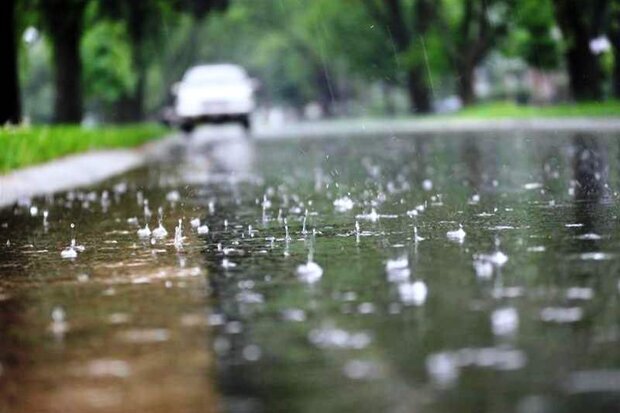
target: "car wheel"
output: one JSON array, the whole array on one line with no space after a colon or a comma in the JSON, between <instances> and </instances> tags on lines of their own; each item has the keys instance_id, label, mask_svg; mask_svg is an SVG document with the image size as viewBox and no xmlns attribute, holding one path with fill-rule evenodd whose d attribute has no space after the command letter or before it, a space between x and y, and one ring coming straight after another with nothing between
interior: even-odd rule
<instances>
[{"instance_id":1,"label":"car wheel","mask_svg":"<svg viewBox=\"0 0 620 413\"><path fill-rule=\"evenodd\" d=\"M184 133L189 134L194 130L195 126L193 123L189 122L185 122L180 125L180 128Z\"/></svg>"},{"instance_id":2,"label":"car wheel","mask_svg":"<svg viewBox=\"0 0 620 413\"><path fill-rule=\"evenodd\" d=\"M251 131L251 121L249 115L245 115L240 118L240 122L245 131L247 135L249 135Z\"/></svg>"}]
</instances>

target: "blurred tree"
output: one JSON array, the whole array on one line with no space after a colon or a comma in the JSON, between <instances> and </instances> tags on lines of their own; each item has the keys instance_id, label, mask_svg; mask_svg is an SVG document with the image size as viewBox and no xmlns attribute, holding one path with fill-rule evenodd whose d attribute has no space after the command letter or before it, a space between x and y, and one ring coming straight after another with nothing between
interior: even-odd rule
<instances>
[{"instance_id":1,"label":"blurred tree","mask_svg":"<svg viewBox=\"0 0 620 413\"><path fill-rule=\"evenodd\" d=\"M99 11L103 17L108 17L123 22L127 35L131 52L132 68L134 72L135 80L130 88L126 89L117 99L114 120L121 122L140 121L144 116L144 105L145 81L149 55L161 39L164 16L166 12L167 5L165 1L155 0L126 1L122 0L100 0L99 5Z\"/></svg>"},{"instance_id":2,"label":"blurred tree","mask_svg":"<svg viewBox=\"0 0 620 413\"><path fill-rule=\"evenodd\" d=\"M444 46L456 74L458 94L464 105L469 105L475 102L474 83L474 72L489 52L500 44L507 34L515 4L515 0L443 0L440 16L443 28L440 32L444 35Z\"/></svg>"},{"instance_id":3,"label":"blurred tree","mask_svg":"<svg viewBox=\"0 0 620 413\"><path fill-rule=\"evenodd\" d=\"M161 29L171 20L175 18L174 13L191 13L196 20L200 21L213 10L221 10L227 6L228 0L144 0L136 1L114 0L100 0L100 10L104 15L124 22L128 36L136 79L134 87L129 90L119 100L117 104L118 108L116 120L121 121L138 121L144 118L145 91L148 65L157 59L157 51L161 46L165 32ZM197 39L195 33L189 38L189 46L192 51L195 47Z\"/></svg>"},{"instance_id":4,"label":"blurred tree","mask_svg":"<svg viewBox=\"0 0 620 413\"><path fill-rule=\"evenodd\" d=\"M272 78L272 85L301 111L306 103L311 100L316 100L319 104L324 115L330 117L336 114L335 106L340 99L340 89L335 75L334 61L325 48L327 35L320 19L315 19L325 3L320 1L301 0L303 1L283 3L260 7L247 3L252 8L250 14L257 24L270 30L273 44L265 44L265 47L277 46L279 50L273 49L289 67L284 66L276 68L279 78ZM298 72L292 76L288 75L289 81L281 85L276 84L279 79L285 79L291 67ZM287 53L292 55L285 57Z\"/></svg>"},{"instance_id":5,"label":"blurred tree","mask_svg":"<svg viewBox=\"0 0 620 413\"><path fill-rule=\"evenodd\" d=\"M599 100L603 98L603 87L604 75L599 57L590 47L590 42L604 33L604 21L608 12L609 0L553 0L556 19L564 37L566 50L565 55L571 91L574 99L579 101L594 100Z\"/></svg>"},{"instance_id":6,"label":"blurred tree","mask_svg":"<svg viewBox=\"0 0 620 413\"><path fill-rule=\"evenodd\" d=\"M229 0L173 0L173 3L177 10L184 12L187 12L194 16L198 21L202 21L206 17L212 12L217 11L222 11L228 8L229 4Z\"/></svg>"},{"instance_id":7,"label":"blurred tree","mask_svg":"<svg viewBox=\"0 0 620 413\"><path fill-rule=\"evenodd\" d=\"M410 98L412 112L427 113L432 110L427 61L425 40L429 35L438 15L437 2L433 0L361 0L367 11L390 39L396 50L402 57L403 66L406 73L407 90Z\"/></svg>"},{"instance_id":8,"label":"blurred tree","mask_svg":"<svg viewBox=\"0 0 620 413\"><path fill-rule=\"evenodd\" d=\"M80 43L83 32L84 13L88 0L32 0L37 4L43 26L52 42L55 90L54 111L54 121L58 123L78 123L82 120L83 110L82 83L82 62L80 54Z\"/></svg>"},{"instance_id":9,"label":"blurred tree","mask_svg":"<svg viewBox=\"0 0 620 413\"><path fill-rule=\"evenodd\" d=\"M0 50L3 50L5 63L0 66L0 100L0 125L7 123L18 124L21 119L21 108L19 92L19 83L17 69L17 40L15 23L16 19L16 14L15 12L16 4L15 0L2 0L0 3Z\"/></svg>"},{"instance_id":10,"label":"blurred tree","mask_svg":"<svg viewBox=\"0 0 620 413\"><path fill-rule=\"evenodd\" d=\"M322 60L328 62L329 66L343 66L349 82L353 82L352 76L362 80L363 89L368 89L368 81L381 83L386 112L393 115L395 110L390 94L391 88L399 84L402 79L402 71L399 57L390 38L385 31L378 28L374 20L358 2L352 1L336 2L329 0L314 0L306 10L304 22L310 33L317 33L306 36L311 47L323 56Z\"/></svg>"},{"instance_id":11,"label":"blurred tree","mask_svg":"<svg viewBox=\"0 0 620 413\"><path fill-rule=\"evenodd\" d=\"M315 101L319 103L324 114L330 116L338 111L337 105L343 92L337 75L336 62L327 49L329 42L325 28L317 23L312 15L326 2L319 0L307 0L257 3L253 0L237 0L231 4L229 11L211 25L207 35L211 42L202 42L204 49L203 58L209 60L229 61L239 63L247 67L253 75L260 78L264 86L261 91L264 102L279 103L286 102L301 113L308 102ZM235 36L230 36L231 27L235 32Z\"/></svg>"},{"instance_id":12,"label":"blurred tree","mask_svg":"<svg viewBox=\"0 0 620 413\"><path fill-rule=\"evenodd\" d=\"M124 25L120 22L104 21L98 21L88 25L89 29L85 31L81 46L81 52L84 63L84 85L85 95L87 99L86 106L89 111L99 114L102 118L115 120L119 118L118 111L118 102L131 91L135 88L137 77L132 64L132 54Z\"/></svg>"},{"instance_id":13,"label":"blurred tree","mask_svg":"<svg viewBox=\"0 0 620 413\"><path fill-rule=\"evenodd\" d=\"M515 6L512 19L514 23L511 27L509 45L503 50L508 54L522 57L529 65L538 69L547 70L559 68L561 58L561 45L553 12L552 0L519 0Z\"/></svg>"},{"instance_id":14,"label":"blurred tree","mask_svg":"<svg viewBox=\"0 0 620 413\"><path fill-rule=\"evenodd\" d=\"M609 22L608 36L612 46L614 58L614 62L612 80L612 92L614 97L620 99L620 0L611 0Z\"/></svg>"}]
</instances>

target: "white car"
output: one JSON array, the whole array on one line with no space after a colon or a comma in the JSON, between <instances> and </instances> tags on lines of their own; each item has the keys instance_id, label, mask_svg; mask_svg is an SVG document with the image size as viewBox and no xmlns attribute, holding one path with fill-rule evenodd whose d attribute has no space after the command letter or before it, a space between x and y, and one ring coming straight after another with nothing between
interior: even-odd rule
<instances>
[{"instance_id":1,"label":"white car","mask_svg":"<svg viewBox=\"0 0 620 413\"><path fill-rule=\"evenodd\" d=\"M175 116L182 130L190 133L198 123L207 123L239 122L248 131L251 126L250 116L255 107L254 92L256 88L256 81L250 78L242 67L231 64L198 65L187 70L181 81L173 86L173 92L176 96L175 109Z\"/></svg>"}]
</instances>

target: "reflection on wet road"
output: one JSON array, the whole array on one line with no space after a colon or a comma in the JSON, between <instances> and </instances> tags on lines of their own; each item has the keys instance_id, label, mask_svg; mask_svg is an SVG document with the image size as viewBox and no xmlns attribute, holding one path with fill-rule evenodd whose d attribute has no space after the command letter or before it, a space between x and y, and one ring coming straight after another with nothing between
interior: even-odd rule
<instances>
[{"instance_id":1,"label":"reflection on wet road","mask_svg":"<svg viewBox=\"0 0 620 413\"><path fill-rule=\"evenodd\" d=\"M0 411L64 411L401 412L617 412L620 406L620 330L618 194L618 137L577 134L545 136L490 135L391 137L256 141L212 128L149 166L91 188L23 202L0 213ZM159 211L167 235L157 234ZM62 258L61 252L68 247L77 257Z\"/></svg>"}]
</instances>

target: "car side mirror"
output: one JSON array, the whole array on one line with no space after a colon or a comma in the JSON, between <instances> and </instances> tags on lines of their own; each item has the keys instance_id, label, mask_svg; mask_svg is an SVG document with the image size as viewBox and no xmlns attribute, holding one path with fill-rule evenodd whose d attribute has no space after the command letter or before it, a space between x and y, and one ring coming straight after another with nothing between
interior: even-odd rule
<instances>
[{"instance_id":1,"label":"car side mirror","mask_svg":"<svg viewBox=\"0 0 620 413\"><path fill-rule=\"evenodd\" d=\"M175 82L171 87L170 92L171 90L171 94L175 96L178 94L180 87L180 82Z\"/></svg>"}]
</instances>

